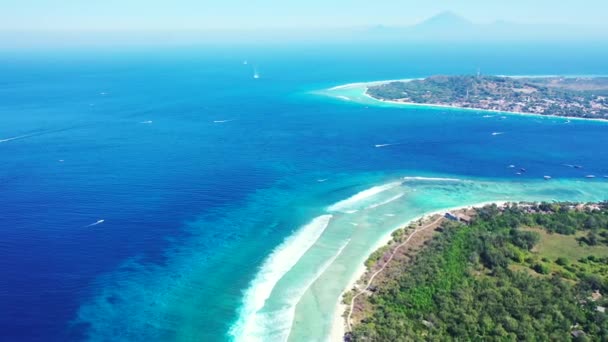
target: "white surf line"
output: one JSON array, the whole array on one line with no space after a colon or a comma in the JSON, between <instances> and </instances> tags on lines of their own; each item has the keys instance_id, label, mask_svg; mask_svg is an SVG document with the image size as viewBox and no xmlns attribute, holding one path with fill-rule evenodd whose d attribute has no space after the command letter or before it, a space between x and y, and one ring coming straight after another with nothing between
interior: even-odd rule
<instances>
[{"instance_id":1,"label":"white surf line","mask_svg":"<svg viewBox=\"0 0 608 342\"><path fill-rule=\"evenodd\" d=\"M266 259L245 293L242 307L240 311L238 320L231 328L229 334L237 340L249 336L252 332L256 331L256 318L258 314L264 307L266 301L270 296L275 286L286 273L295 266L304 255L318 240L328 226L333 215L326 214L315 218L309 223L302 227L289 237L272 252Z\"/></svg>"},{"instance_id":2,"label":"white surf line","mask_svg":"<svg viewBox=\"0 0 608 342\"><path fill-rule=\"evenodd\" d=\"M465 180L455 178L451 178L431 177L427 177L411 176L402 177L404 181L445 181L458 182L462 182Z\"/></svg>"},{"instance_id":3,"label":"white surf line","mask_svg":"<svg viewBox=\"0 0 608 342\"><path fill-rule=\"evenodd\" d=\"M360 201L380 193L385 191L396 187L401 185L401 182L393 182L386 184L382 185L373 187L362 191L344 200L338 202L332 205L327 209L330 211L342 211L350 209L355 209L350 207Z\"/></svg>"},{"instance_id":4,"label":"white surf line","mask_svg":"<svg viewBox=\"0 0 608 342\"><path fill-rule=\"evenodd\" d=\"M388 204L404 196L405 194L403 193L401 193L388 199L379 203L373 204L367 207L366 209L371 209Z\"/></svg>"},{"instance_id":5,"label":"white surf line","mask_svg":"<svg viewBox=\"0 0 608 342\"><path fill-rule=\"evenodd\" d=\"M386 267L392 260L399 249L405 245L419 232L427 229L433 226L445 218L442 215L440 218L429 224L421 228L417 229L409 235L407 239L396 247L391 254L388 260L384 264L381 269L375 272L370 278L364 289L359 292L352 297L349 307L349 312L346 319L347 327L348 331L352 331L352 326L351 319L355 301L359 296L367 291L371 285L375 277L383 271Z\"/></svg>"},{"instance_id":6,"label":"white surf line","mask_svg":"<svg viewBox=\"0 0 608 342\"><path fill-rule=\"evenodd\" d=\"M308 290L321 276L334 262L342 253L349 243L350 243L351 239L349 238L338 250L331 258L327 260L315 275L313 279L309 282L307 284L303 290L298 297L298 301L293 305L291 309L292 311L292 315L291 322L289 330L287 334L287 339L291 333L293 327L293 323L295 318L295 313L296 305L298 304L302 297Z\"/></svg>"}]
</instances>

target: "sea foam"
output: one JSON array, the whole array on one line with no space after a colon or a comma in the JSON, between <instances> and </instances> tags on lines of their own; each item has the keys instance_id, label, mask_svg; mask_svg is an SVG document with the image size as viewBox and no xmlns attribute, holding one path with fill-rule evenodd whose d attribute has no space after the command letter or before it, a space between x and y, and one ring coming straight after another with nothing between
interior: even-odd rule
<instances>
[{"instance_id":1,"label":"sea foam","mask_svg":"<svg viewBox=\"0 0 608 342\"><path fill-rule=\"evenodd\" d=\"M404 193L401 193L388 199L384 201L370 205L365 209L371 209L385 205L397 200L405 195Z\"/></svg>"},{"instance_id":2,"label":"sea foam","mask_svg":"<svg viewBox=\"0 0 608 342\"><path fill-rule=\"evenodd\" d=\"M413 177L403 177L404 182L405 181L441 181L458 182L463 181L462 179L452 178L431 177L421 177L415 176Z\"/></svg>"},{"instance_id":3,"label":"sea foam","mask_svg":"<svg viewBox=\"0 0 608 342\"><path fill-rule=\"evenodd\" d=\"M262 330L268 332L264 327L273 321L274 314L260 312L264 307L266 301L270 296L275 286L280 280L314 244L329 225L332 215L322 215L314 219L287 239L271 253L262 266L244 296L244 301L237 323L231 328L230 334L236 341L248 341L255 340Z\"/></svg>"},{"instance_id":4,"label":"sea foam","mask_svg":"<svg viewBox=\"0 0 608 342\"><path fill-rule=\"evenodd\" d=\"M328 209L331 212L347 212L355 208L354 207L361 202L371 197L383 192L399 186L403 183L400 182L394 182L382 185L373 187L360 192L344 200L338 202L330 206Z\"/></svg>"},{"instance_id":5,"label":"sea foam","mask_svg":"<svg viewBox=\"0 0 608 342\"><path fill-rule=\"evenodd\" d=\"M315 270L315 272L298 286L290 289L282 293L280 304L276 310L262 312L261 310L249 317L240 333L233 335L236 341L258 341L262 342L269 341L287 341L289 337L294 321L296 306L304 294L317 279L329 268L342 252L351 240L347 240L342 244L330 258L324 261L322 265Z\"/></svg>"}]
</instances>

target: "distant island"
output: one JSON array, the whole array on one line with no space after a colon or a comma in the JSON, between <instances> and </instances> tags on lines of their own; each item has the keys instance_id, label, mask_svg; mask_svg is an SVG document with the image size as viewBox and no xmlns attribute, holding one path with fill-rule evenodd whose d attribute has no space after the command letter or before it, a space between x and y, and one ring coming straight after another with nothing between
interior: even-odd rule
<instances>
[{"instance_id":1,"label":"distant island","mask_svg":"<svg viewBox=\"0 0 608 342\"><path fill-rule=\"evenodd\" d=\"M366 94L378 100L404 103L433 105L517 113L593 119L608 119L608 77L587 77L573 78L551 77L506 77L478 75L467 75L463 76L432 76L422 80L396 81L369 86Z\"/></svg>"},{"instance_id":2,"label":"distant island","mask_svg":"<svg viewBox=\"0 0 608 342\"><path fill-rule=\"evenodd\" d=\"M345 314L348 341L471 340L540 340L579 341L608 339L608 295L608 203L590 204L562 203L520 203L488 206L476 209L464 209L420 220L394 232L392 242L372 254L366 262L368 270L354 290L344 295L344 303L349 306Z\"/></svg>"}]
</instances>

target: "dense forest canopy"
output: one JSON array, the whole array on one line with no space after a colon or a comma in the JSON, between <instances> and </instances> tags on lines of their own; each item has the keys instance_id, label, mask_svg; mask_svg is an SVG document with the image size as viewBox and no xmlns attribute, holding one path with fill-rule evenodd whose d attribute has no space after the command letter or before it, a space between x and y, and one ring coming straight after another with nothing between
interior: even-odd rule
<instances>
[{"instance_id":1,"label":"dense forest canopy","mask_svg":"<svg viewBox=\"0 0 608 342\"><path fill-rule=\"evenodd\" d=\"M375 292L365 298L371 309L348 337L352 341L477 340L608 340L608 317L604 311L608 303L604 295L608 294L608 207L604 204L581 207L565 204L515 205L504 208L489 206L477 210L477 216L470 225L451 222L444 223L440 234L410 262L399 266L403 269L396 277L375 288Z\"/></svg>"}]
</instances>

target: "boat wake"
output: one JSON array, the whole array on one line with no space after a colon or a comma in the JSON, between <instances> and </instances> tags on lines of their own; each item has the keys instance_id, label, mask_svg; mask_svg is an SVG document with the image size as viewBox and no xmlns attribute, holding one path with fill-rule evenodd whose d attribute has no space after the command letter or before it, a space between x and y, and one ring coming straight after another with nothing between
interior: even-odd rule
<instances>
[{"instance_id":1,"label":"boat wake","mask_svg":"<svg viewBox=\"0 0 608 342\"><path fill-rule=\"evenodd\" d=\"M80 124L82 125L77 125L69 127L62 128L56 129L51 129L41 130L31 133L12 137L8 138L0 139L0 143L4 143L33 137L45 135L53 133L57 133L85 127L90 126L92 125L90 124Z\"/></svg>"},{"instance_id":2,"label":"boat wake","mask_svg":"<svg viewBox=\"0 0 608 342\"><path fill-rule=\"evenodd\" d=\"M105 222L105 220L101 219L93 223L86 226L85 227L85 228L92 227L99 225Z\"/></svg>"},{"instance_id":3,"label":"boat wake","mask_svg":"<svg viewBox=\"0 0 608 342\"><path fill-rule=\"evenodd\" d=\"M26 138L34 135L21 135L23 136L19 136L3 139L1 139L0 142L1 143L7 142L20 139Z\"/></svg>"}]
</instances>

